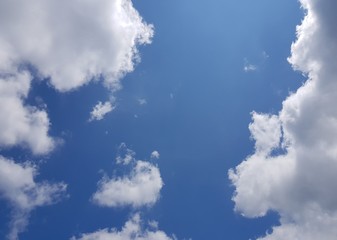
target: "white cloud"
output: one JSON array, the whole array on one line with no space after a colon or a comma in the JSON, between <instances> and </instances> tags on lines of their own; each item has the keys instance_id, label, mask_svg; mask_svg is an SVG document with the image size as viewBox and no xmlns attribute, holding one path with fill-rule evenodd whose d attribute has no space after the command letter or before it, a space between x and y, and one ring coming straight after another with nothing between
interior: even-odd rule
<instances>
[{"instance_id":1,"label":"white cloud","mask_svg":"<svg viewBox=\"0 0 337 240\"><path fill-rule=\"evenodd\" d=\"M125 143L121 143L118 148L118 152L116 160L117 164L128 165L132 167L131 172L127 175L120 177L115 177L111 178L104 176L98 184L98 190L94 193L92 198L93 202L101 206L110 207L117 207L130 206L134 208L145 206L149 207L156 203L160 196L160 191L163 186L163 182L161 178L159 168L151 163L135 159L135 152L128 148ZM148 221L145 229L145 225L142 221L139 213L137 213L125 223L124 227L120 231L114 228L110 229L102 229L92 233L83 234L78 238L72 236L71 240L178 240L175 236L170 237L164 232L158 229L159 223L156 221ZM154 150L155 155L160 153Z\"/></svg>"},{"instance_id":2,"label":"white cloud","mask_svg":"<svg viewBox=\"0 0 337 240\"><path fill-rule=\"evenodd\" d=\"M24 231L27 225L30 212L38 207L52 204L60 200L64 195L66 189L66 185L62 183L51 184L46 182L39 183L35 182L34 178L37 174L37 168L29 163L22 164L18 164L13 161L0 156L0 196L6 200L12 205L13 211L10 227L10 232L7 239L16 240L20 232Z\"/></svg>"},{"instance_id":3,"label":"white cloud","mask_svg":"<svg viewBox=\"0 0 337 240\"><path fill-rule=\"evenodd\" d=\"M128 206L128 205L137 208L143 206L150 206L156 203L160 196L160 191L163 186L163 182L161 178L159 168L152 164L147 162L138 160L129 174L122 177L115 177L111 178L105 177L98 183L98 190L93 196L93 200L96 204L109 207Z\"/></svg>"},{"instance_id":4,"label":"white cloud","mask_svg":"<svg viewBox=\"0 0 337 240\"><path fill-rule=\"evenodd\" d=\"M48 136L48 132L50 124L46 111L25 104L24 101L28 95L31 83L31 75L27 72L18 72L20 73L0 76L0 112L2 117L0 119L0 146L9 147L17 145L27 146L36 154L43 154L47 153L53 149L55 145L55 141L50 137Z\"/></svg>"},{"instance_id":5,"label":"white cloud","mask_svg":"<svg viewBox=\"0 0 337 240\"><path fill-rule=\"evenodd\" d=\"M289 221L284 223L280 226L273 228L273 233L258 239L261 240L278 240L283 239L314 240L321 239L328 240L332 240L336 239L337 233L336 227L337 221L336 216L325 213L320 209L313 209L309 209L302 213L300 218L294 223Z\"/></svg>"},{"instance_id":6,"label":"white cloud","mask_svg":"<svg viewBox=\"0 0 337 240\"><path fill-rule=\"evenodd\" d=\"M103 0L98 2L93 0L78 1L54 0L50 1L34 0L29 2L22 0L5 0L0 2L0 69L8 71L9 67L13 71L18 64L29 63L36 67L41 77L49 77L52 85L60 91L67 91L83 85L94 79L99 80L103 76L105 85L113 90L119 88L119 80L124 74L133 70L134 64L139 59L137 45L150 43L153 32L152 25L147 25L135 9L130 0Z\"/></svg>"},{"instance_id":7,"label":"white cloud","mask_svg":"<svg viewBox=\"0 0 337 240\"><path fill-rule=\"evenodd\" d=\"M105 229L99 230L93 233L82 234L79 239L74 237L70 239L72 240L129 240L175 240L175 237L169 237L166 233L162 231L157 229L157 226L151 224L150 229L143 229L140 216L139 214L135 214L130 220L128 220L120 231L114 228L110 229Z\"/></svg>"},{"instance_id":8,"label":"white cloud","mask_svg":"<svg viewBox=\"0 0 337 240\"><path fill-rule=\"evenodd\" d=\"M281 130L280 123L277 116L272 116L264 114L259 114L253 111L252 115L253 123L249 124L249 129L252 135L252 138L256 141L255 145L257 152L264 152L267 154L272 150L280 146L279 145L281 134Z\"/></svg>"},{"instance_id":9,"label":"white cloud","mask_svg":"<svg viewBox=\"0 0 337 240\"><path fill-rule=\"evenodd\" d=\"M158 151L153 151L151 154L151 158L154 159L159 159L160 155Z\"/></svg>"},{"instance_id":10,"label":"white cloud","mask_svg":"<svg viewBox=\"0 0 337 240\"><path fill-rule=\"evenodd\" d=\"M337 222L337 195L335 189L335 183L337 179L337 111L333 104L337 99L337 84L336 80L337 72L336 64L337 48L337 16L334 12L337 8L337 2L333 0L320 1L308 0L301 0L302 6L307 10L307 14L301 25L297 29L298 39L292 46L292 54L289 60L294 68L308 74L309 80L293 94L288 97L283 103L283 107L279 114L274 116L254 113L250 130L255 141L256 152L234 169L229 171L229 177L236 189L233 198L236 210L248 217L256 217L263 216L270 210L277 211L280 215L281 225L273 228L273 232L262 238L266 240L287 239L309 240L324 239L331 240L336 239L337 232L335 226Z\"/></svg>"},{"instance_id":11,"label":"white cloud","mask_svg":"<svg viewBox=\"0 0 337 240\"><path fill-rule=\"evenodd\" d=\"M90 116L89 121L100 120L102 120L105 116L108 113L114 110L115 106L112 105L111 102L108 101L103 104L103 103L99 101L94 107L92 111L90 112Z\"/></svg>"}]
</instances>

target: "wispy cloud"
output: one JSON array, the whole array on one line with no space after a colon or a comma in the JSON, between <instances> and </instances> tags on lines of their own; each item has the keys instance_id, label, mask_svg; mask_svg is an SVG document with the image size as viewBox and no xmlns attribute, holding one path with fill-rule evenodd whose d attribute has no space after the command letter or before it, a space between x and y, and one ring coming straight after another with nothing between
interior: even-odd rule
<instances>
[{"instance_id":1,"label":"wispy cloud","mask_svg":"<svg viewBox=\"0 0 337 240\"><path fill-rule=\"evenodd\" d=\"M260 55L256 56L254 61L248 60L248 58L244 58L244 62L243 71L248 72L254 72L259 70L264 67L266 62L269 58L270 57L267 53L266 51L262 51Z\"/></svg>"},{"instance_id":2,"label":"wispy cloud","mask_svg":"<svg viewBox=\"0 0 337 240\"><path fill-rule=\"evenodd\" d=\"M247 72L252 72L257 70L258 69L256 65L250 64L246 64L244 67L244 71Z\"/></svg>"},{"instance_id":3,"label":"wispy cloud","mask_svg":"<svg viewBox=\"0 0 337 240\"><path fill-rule=\"evenodd\" d=\"M266 51L263 51L262 53L262 57L265 61L266 60L270 57Z\"/></svg>"},{"instance_id":4,"label":"wispy cloud","mask_svg":"<svg viewBox=\"0 0 337 240\"><path fill-rule=\"evenodd\" d=\"M147 104L147 100L143 98L142 98L138 99L139 106L140 105L146 105Z\"/></svg>"},{"instance_id":5,"label":"wispy cloud","mask_svg":"<svg viewBox=\"0 0 337 240\"><path fill-rule=\"evenodd\" d=\"M126 165L131 164L129 163L134 162L136 161L135 157L136 153L133 150L129 149L125 143L121 143L119 147L118 148L118 153L116 159L117 164L121 164Z\"/></svg>"},{"instance_id":6,"label":"wispy cloud","mask_svg":"<svg viewBox=\"0 0 337 240\"><path fill-rule=\"evenodd\" d=\"M255 65L249 62L247 58L245 58L244 61L244 65L243 70L246 72L252 72L257 70L258 69L257 65Z\"/></svg>"}]
</instances>

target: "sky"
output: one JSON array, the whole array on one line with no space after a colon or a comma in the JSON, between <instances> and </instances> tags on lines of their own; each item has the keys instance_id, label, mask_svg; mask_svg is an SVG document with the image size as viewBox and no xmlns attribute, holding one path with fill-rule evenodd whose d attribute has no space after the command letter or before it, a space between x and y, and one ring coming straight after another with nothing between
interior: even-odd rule
<instances>
[{"instance_id":1,"label":"sky","mask_svg":"<svg viewBox=\"0 0 337 240\"><path fill-rule=\"evenodd\" d=\"M337 112L333 104L337 99L336 69L337 43L337 2L333 0L238 0L215 0L203 1L181 0L86 0L82 1L70 0L0 0L0 239L15 240L63 239L74 240L266 240L296 239L301 240L336 240L337 208L336 180L337 162Z\"/></svg>"}]
</instances>

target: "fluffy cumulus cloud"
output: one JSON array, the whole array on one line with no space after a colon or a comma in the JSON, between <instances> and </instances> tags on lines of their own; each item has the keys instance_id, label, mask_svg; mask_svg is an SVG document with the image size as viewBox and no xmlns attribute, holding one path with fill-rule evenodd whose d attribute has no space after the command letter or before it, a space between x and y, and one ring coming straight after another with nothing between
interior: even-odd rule
<instances>
[{"instance_id":1,"label":"fluffy cumulus cloud","mask_svg":"<svg viewBox=\"0 0 337 240\"><path fill-rule=\"evenodd\" d=\"M12 206L13 211L10 226L10 232L7 239L14 240L18 239L18 234L24 230L27 225L30 212L37 207L53 204L61 199L64 195L66 189L66 185L62 183L55 183L53 184L45 182L37 183L34 179L37 173L37 170L35 166L29 163L22 164L18 164L13 161L0 156L0 197L8 201Z\"/></svg>"},{"instance_id":2,"label":"fluffy cumulus cloud","mask_svg":"<svg viewBox=\"0 0 337 240\"><path fill-rule=\"evenodd\" d=\"M90 112L90 116L89 121L100 120L102 120L105 116L108 113L114 110L115 106L113 106L111 102L108 101L103 104L103 103L99 101L94 107L92 111Z\"/></svg>"},{"instance_id":3,"label":"fluffy cumulus cloud","mask_svg":"<svg viewBox=\"0 0 337 240\"><path fill-rule=\"evenodd\" d=\"M43 154L48 152L54 148L55 142L52 138L48 136L48 132L50 123L46 111L35 107L24 104L24 100L27 96L31 85L31 75L27 72L23 71L15 74L11 74L0 76L0 112L2 117L0 119L0 146L9 147L17 145L21 145L29 148L36 154Z\"/></svg>"},{"instance_id":4,"label":"fluffy cumulus cloud","mask_svg":"<svg viewBox=\"0 0 337 240\"><path fill-rule=\"evenodd\" d=\"M81 1L73 0L54 0L50 1L34 0L29 2L22 0L5 0L0 2L0 60L2 69L14 68L22 63L29 63L37 69L41 77L50 79L51 84L60 91L67 91L78 87L94 79L98 80L104 77L104 83L111 88L115 88L119 85L118 81L124 74L133 70L134 64L138 57L137 45L150 43L153 33L152 26L144 23L141 17L134 8L130 0L102 0L98 1L90 0Z\"/></svg>"},{"instance_id":5,"label":"fluffy cumulus cloud","mask_svg":"<svg viewBox=\"0 0 337 240\"><path fill-rule=\"evenodd\" d=\"M59 91L68 91L79 87L91 81L103 81L104 85L112 91L118 90L120 86L119 80L127 73L133 70L135 64L139 59L137 45L150 43L153 33L153 26L145 23L133 6L131 0L103 0L99 1L89 0L82 1L74 0L54 0L50 1L36 0L31 1L17 0L5 0L0 2L0 114L9 117L0 119L0 128L1 132L0 141L0 146L10 146L18 144L25 145L31 148L34 153L46 153L53 149L55 142L47 135L50 123L46 111L41 110L24 104L29 91L30 82L32 78L28 73L28 69L35 69L39 78L48 79L50 84ZM113 109L111 103L98 104L91 114L91 120L100 120L105 114Z\"/></svg>"},{"instance_id":6,"label":"fluffy cumulus cloud","mask_svg":"<svg viewBox=\"0 0 337 240\"><path fill-rule=\"evenodd\" d=\"M140 207L146 205L153 205L159 199L160 193L163 183L158 167L148 162L138 160L129 175L121 177L115 177L111 178L105 177L98 183L98 191L93 196L94 202L101 206L116 207L129 205L133 207Z\"/></svg>"},{"instance_id":7,"label":"fluffy cumulus cloud","mask_svg":"<svg viewBox=\"0 0 337 240\"><path fill-rule=\"evenodd\" d=\"M84 234L78 238L73 237L71 240L174 240L177 238L168 236L164 231L158 230L158 224L149 223L149 227L145 230L144 228L139 214L135 214L131 219L126 222L123 228L119 231L116 229L105 229L99 230L93 233Z\"/></svg>"},{"instance_id":8,"label":"fluffy cumulus cloud","mask_svg":"<svg viewBox=\"0 0 337 240\"><path fill-rule=\"evenodd\" d=\"M155 165L146 161L138 160L134 158L135 153L132 150L128 149L123 142L120 146L119 150L124 152L124 155L118 155L116 160L118 164L127 165L131 166L132 168L130 173L121 177L114 177L110 178L106 176L103 177L98 184L98 189L92 198L95 203L99 205L109 207L130 206L137 208L144 206L150 206L156 203L160 196L160 191L163 186L163 182L160 173L159 168Z\"/></svg>"},{"instance_id":9,"label":"fluffy cumulus cloud","mask_svg":"<svg viewBox=\"0 0 337 240\"><path fill-rule=\"evenodd\" d=\"M331 240L336 239L337 233L336 227L337 221L337 198L335 182L337 181L337 111L333 103L337 101L337 70L336 66L337 46L337 16L335 12L337 8L337 2L333 0L316 1L312 0L301 0L301 4L306 11L306 15L301 25L297 27L297 40L291 47L292 54L289 60L295 69L301 71L308 76L307 82L284 101L282 109L278 115L273 115L253 113L253 121L249 128L255 141L255 152L234 169L229 170L229 176L236 190L233 198L236 210L248 217L256 217L263 216L270 210L278 212L280 216L280 225L274 227L273 231L260 239L267 240L289 239L310 240L322 239Z\"/></svg>"},{"instance_id":10,"label":"fluffy cumulus cloud","mask_svg":"<svg viewBox=\"0 0 337 240\"><path fill-rule=\"evenodd\" d=\"M161 178L159 168L156 166L146 161L136 160L134 151L128 148L125 143L121 143L118 149L116 160L117 164L124 167L131 167L131 172L124 176L110 178L106 176L98 183L98 189L94 194L92 198L93 202L100 206L111 207L117 207L130 206L134 208L138 208L144 206L151 207L160 198L160 191L163 186L163 182ZM132 216L125 224L123 228L120 230L114 228L110 229L102 229L92 233L83 234L77 238L72 236L71 240L176 240L175 236L170 237L164 232L158 229L158 222L154 221L150 221L146 224L143 224L139 213Z\"/></svg>"}]
</instances>

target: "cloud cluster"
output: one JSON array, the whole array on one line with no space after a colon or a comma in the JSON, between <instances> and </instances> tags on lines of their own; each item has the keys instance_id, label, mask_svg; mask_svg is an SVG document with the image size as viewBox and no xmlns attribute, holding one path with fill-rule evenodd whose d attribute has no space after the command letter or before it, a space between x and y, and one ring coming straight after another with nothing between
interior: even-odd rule
<instances>
[{"instance_id":1,"label":"cloud cluster","mask_svg":"<svg viewBox=\"0 0 337 240\"><path fill-rule=\"evenodd\" d=\"M229 177L236 189L233 198L236 210L248 217L258 217L263 216L270 210L278 212L280 216L280 226L274 227L272 233L260 238L265 240L288 239L310 240L321 239L334 240L337 235L337 231L335 227L337 223L337 197L335 183L337 179L337 110L333 104L337 99L337 84L336 80L337 72L336 64L337 48L337 16L335 12L337 8L337 2L333 0L316 1L312 0L301 0L301 4L306 11L306 15L301 25L297 27L297 40L291 47L292 54L289 60L295 69L303 72L309 78L306 83L284 101L282 109L278 115L273 115L253 113L253 121L249 128L255 143L255 153L249 157L234 169L229 170Z\"/></svg>"},{"instance_id":2,"label":"cloud cluster","mask_svg":"<svg viewBox=\"0 0 337 240\"><path fill-rule=\"evenodd\" d=\"M114 177L110 179L106 176L102 178L98 184L98 190L94 193L92 198L93 202L101 206L110 207L119 207L130 206L136 209L145 206L149 207L156 203L160 196L160 191L163 186L163 182L161 178L159 168L156 166L146 161L136 160L134 151L128 148L126 144L122 143L119 147L116 159L117 164L124 166L131 166L132 168L130 173L122 177ZM114 229L102 229L92 233L83 234L78 238L72 236L71 240L176 240L176 236L169 237L165 232L158 230L158 222L152 221L148 222L146 229L143 224L139 213L135 213L132 218L127 221L121 230ZM159 154L156 150L152 152L151 157L159 158Z\"/></svg>"},{"instance_id":3,"label":"cloud cluster","mask_svg":"<svg viewBox=\"0 0 337 240\"><path fill-rule=\"evenodd\" d=\"M61 199L64 195L67 186L63 183L57 183L53 184L45 182L39 183L35 182L34 177L38 174L36 167L29 163L19 165L13 161L0 156L0 196L12 205L13 211L10 227L10 232L7 239L16 240L19 233L23 231L28 223L29 213L37 207L53 204Z\"/></svg>"},{"instance_id":4,"label":"cloud cluster","mask_svg":"<svg viewBox=\"0 0 337 240\"><path fill-rule=\"evenodd\" d=\"M163 186L163 182L160 173L159 168L153 164L145 161L137 160L134 157L135 153L126 147L126 145L122 143L119 149L124 151L126 155L122 156L118 155L116 160L118 164L128 165L132 166L131 172L123 177L114 177L110 178L106 176L102 178L98 184L98 190L94 194L92 198L95 203L102 206L112 207L129 206L136 208L144 206L150 206L156 203L160 196L160 191Z\"/></svg>"},{"instance_id":5,"label":"cloud cluster","mask_svg":"<svg viewBox=\"0 0 337 240\"><path fill-rule=\"evenodd\" d=\"M71 240L175 240L174 235L172 238L166 235L166 233L160 230L158 230L156 225L149 223L149 228L145 229L142 227L140 215L136 213L132 218L127 221L122 229L119 231L116 229L105 229L99 230L93 233L82 234L79 238L72 237Z\"/></svg>"}]
</instances>

